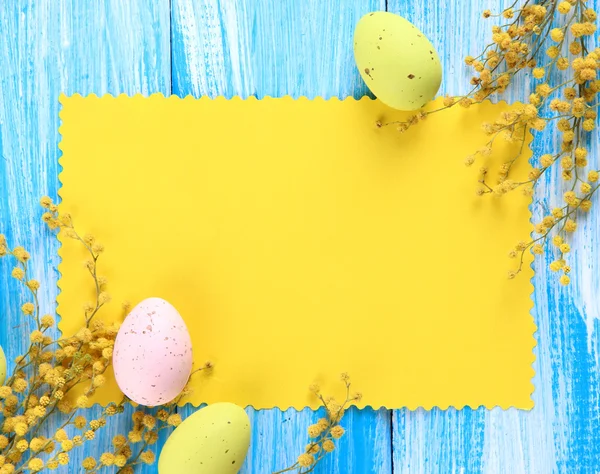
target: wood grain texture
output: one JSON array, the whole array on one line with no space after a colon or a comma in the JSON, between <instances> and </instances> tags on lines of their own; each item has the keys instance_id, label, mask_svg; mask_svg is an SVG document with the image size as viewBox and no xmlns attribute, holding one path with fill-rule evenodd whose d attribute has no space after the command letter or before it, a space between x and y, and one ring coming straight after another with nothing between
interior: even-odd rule
<instances>
[{"instance_id":1,"label":"wood grain texture","mask_svg":"<svg viewBox=\"0 0 600 474\"><path fill-rule=\"evenodd\" d=\"M481 10L509 5L509 0L431 0L425 3L405 0L163 0L94 0L14 0L0 5L0 233L30 249L34 256L33 274L49 284L43 288L42 305L52 312L56 295L56 246L39 224L38 198L45 193L55 197L58 187L58 93L166 93L202 95L359 97L367 92L353 64L351 38L354 25L363 13L386 8L407 17L426 33L438 49L445 70L441 94L466 92L469 80L461 57L478 51L489 36L489 27L480 18ZM600 291L599 228L596 210L573 241L573 285L562 289L543 264L536 263L534 318L538 324L534 408L531 412L493 410L397 411L350 410L344 423L349 432L336 452L315 472L347 474L380 473L500 473L529 474L600 473L600 321ZM248 408L253 424L253 443L242 473L267 473L292 463L306 442L306 427L320 416L308 410L272 410L256 412ZM17 310L24 297L10 280L8 263L0 260L0 342L10 361L23 350L30 325ZM129 418L125 415L110 421L97 446L72 453L75 462L108 448L112 434L129 430ZM556 203L557 177L549 175L536 196L533 213L539 217L544 207ZM537 136L533 147L537 158L556 140L549 130ZM518 81L508 99L525 100L530 86L529 76ZM598 134L593 135L590 162L598 168ZM588 0L590 6L600 7L600 0ZM157 472L152 466L142 472Z\"/></svg>"},{"instance_id":2,"label":"wood grain texture","mask_svg":"<svg viewBox=\"0 0 600 474\"><path fill-rule=\"evenodd\" d=\"M46 193L56 199L58 186L59 94L149 93L170 91L170 73L169 0L150 0L126 2L118 0L81 1L75 0L17 0L0 3L0 143L0 232L4 233L13 245L21 244L31 251L33 258L33 275L46 284L42 289L41 307L52 314L55 309L57 270L57 243L40 224L39 198ZM17 291L5 258L0 263L0 344L5 349L8 360L12 360L26 348L30 324L18 310L26 295ZM97 441L98 447L87 446L72 452L72 468L63 468L61 472L79 472L80 461L87 456L96 456L109 449L112 435L129 431L131 424L129 409L127 414L112 420ZM99 417L101 410L95 406L88 416ZM155 473L155 467L147 467L140 472ZM59 416L52 419L53 427L60 423Z\"/></svg>"},{"instance_id":3,"label":"wood grain texture","mask_svg":"<svg viewBox=\"0 0 600 474\"><path fill-rule=\"evenodd\" d=\"M495 409L491 411L479 410L415 412L396 410L393 415L394 473L506 473L522 474L571 473L596 473L600 471L600 434L598 334L600 267L598 259L598 214L595 210L574 239L571 263L574 268L573 285L567 288L561 287L556 278L547 268L552 256L535 263L534 296L535 307L532 313L538 326L534 384L534 408L531 412ZM493 20L483 21L480 13L487 8L496 12L513 4L512 0L410 2L405 0L389 0L388 9L409 19L431 39L442 59L444 78L440 94L459 94L468 92L470 75L462 60L467 55L477 55L489 41ZM563 183L556 175L549 175L536 194L532 208L534 218L539 218L544 208L553 207L560 202ZM526 74L518 80L503 99L510 101L525 101L536 81ZM537 133L533 145L535 159L559 145L552 127L542 133ZM596 168L599 164L597 149L598 133L592 134L590 164ZM598 8L600 2L590 0L588 6Z\"/></svg>"}]
</instances>

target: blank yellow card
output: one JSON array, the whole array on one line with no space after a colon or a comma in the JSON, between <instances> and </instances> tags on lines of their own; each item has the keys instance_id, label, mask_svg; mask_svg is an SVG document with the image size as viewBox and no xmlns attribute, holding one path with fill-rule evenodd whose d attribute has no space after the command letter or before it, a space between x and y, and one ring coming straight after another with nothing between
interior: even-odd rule
<instances>
[{"instance_id":1,"label":"blank yellow card","mask_svg":"<svg viewBox=\"0 0 600 474\"><path fill-rule=\"evenodd\" d=\"M436 114L402 135L393 126L378 128L374 124L407 117L374 100L215 99L153 97L62 97L62 211L71 213L78 230L94 234L106 249L99 262L113 300L103 311L104 318L122 319L120 303L158 296L170 301L183 316L192 337L195 364L210 360L216 365L211 374L194 376L192 403L227 401L257 408L318 406L307 387L319 382L326 393L340 394L339 373L349 371L355 388L364 394L361 406L410 407L491 406L532 408L534 327L531 315L532 272L527 259L524 272L512 281L505 276L515 263L507 258L508 251L530 235L528 200L518 193L500 198L476 197L478 167L466 169L463 158L487 142L480 122L494 120L508 105L487 103L467 110L460 108ZM81 263L86 256L76 242L64 238L61 250L59 310L62 333L71 334L82 324L82 304L93 296L93 286ZM519 149L498 140L490 161L499 163L513 158ZM116 384L112 380L95 398L102 403L121 399ZM529 146L523 147L527 156L515 172L526 175Z\"/></svg>"}]
</instances>

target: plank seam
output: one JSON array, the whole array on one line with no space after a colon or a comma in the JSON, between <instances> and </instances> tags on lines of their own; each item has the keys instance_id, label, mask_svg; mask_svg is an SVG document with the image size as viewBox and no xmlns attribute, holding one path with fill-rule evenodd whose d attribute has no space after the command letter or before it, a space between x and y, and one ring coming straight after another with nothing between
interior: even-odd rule
<instances>
[{"instance_id":1,"label":"plank seam","mask_svg":"<svg viewBox=\"0 0 600 474\"><path fill-rule=\"evenodd\" d=\"M169 16L169 75L170 73L169 80L170 78L169 85L169 95L172 95L174 91L173 88L173 48L173 32L172 28L173 24L173 9L172 0L168 0Z\"/></svg>"}]
</instances>

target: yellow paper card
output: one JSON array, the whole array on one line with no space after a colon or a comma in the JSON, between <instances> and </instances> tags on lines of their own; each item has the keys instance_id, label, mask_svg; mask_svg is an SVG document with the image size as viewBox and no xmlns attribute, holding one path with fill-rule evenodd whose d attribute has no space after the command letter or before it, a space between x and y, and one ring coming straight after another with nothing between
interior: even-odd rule
<instances>
[{"instance_id":1,"label":"yellow paper card","mask_svg":"<svg viewBox=\"0 0 600 474\"><path fill-rule=\"evenodd\" d=\"M500 198L475 196L478 169L465 168L464 158L487 142L480 123L494 120L508 105L487 103L467 110L458 108L434 115L402 135L393 126L377 128L375 122L406 118L374 100L215 99L153 97L62 97L62 211L70 213L78 230L94 234L107 248L98 263L114 300L103 310L104 318L122 318L120 304L159 295L177 307L191 332L195 365L211 359L215 366L211 374L193 377L192 403L227 401L257 408L318 406L307 387L319 382L324 392L338 394L340 372L348 372L363 398L359 406L388 407L532 407L534 327L531 315L532 272L529 259L515 281L506 277L513 264L506 253L530 233L528 202L519 192ZM61 250L59 312L62 333L71 334L82 325L82 304L94 295L80 245L65 237ZM516 156L520 147L498 140L489 163L501 163ZM112 379L95 397L102 404L122 398ZM514 172L527 175L527 155Z\"/></svg>"}]
</instances>

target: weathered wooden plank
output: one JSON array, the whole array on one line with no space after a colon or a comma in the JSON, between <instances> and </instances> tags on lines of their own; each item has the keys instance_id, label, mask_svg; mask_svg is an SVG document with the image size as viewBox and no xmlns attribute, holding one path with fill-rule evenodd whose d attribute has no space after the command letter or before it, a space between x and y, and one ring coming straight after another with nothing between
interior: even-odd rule
<instances>
[{"instance_id":1,"label":"weathered wooden plank","mask_svg":"<svg viewBox=\"0 0 600 474\"><path fill-rule=\"evenodd\" d=\"M33 258L33 274L45 283L40 304L50 313L55 309L57 270L57 244L40 225L39 199L44 193L56 198L58 189L59 93L101 94L170 92L170 75L169 0L141 0L122 2L118 0L103 0L88 2L73 0L24 0L0 3L0 151L0 232L6 234L11 243L23 245L31 251ZM0 263L0 342L10 361L22 352L28 339L29 324L18 310L23 296L15 290L16 286L10 279L9 263L4 261ZM125 415L109 422L97 444L72 451L72 467L61 472L77 472L82 459L87 456L97 456L110 447L111 435L128 432L131 420ZM101 409L93 407L91 415L98 418ZM143 472L155 472L155 468L146 468Z\"/></svg>"},{"instance_id":2,"label":"weathered wooden plank","mask_svg":"<svg viewBox=\"0 0 600 474\"><path fill-rule=\"evenodd\" d=\"M386 9L384 0L314 0L273 2L269 0L172 0L173 93L178 95L211 96L285 96L360 97L367 91L354 66L352 51L352 38L354 26L361 16L370 11Z\"/></svg>"},{"instance_id":3,"label":"weathered wooden plank","mask_svg":"<svg viewBox=\"0 0 600 474\"><path fill-rule=\"evenodd\" d=\"M536 262L534 317L538 326L534 385L535 408L530 412L511 410L440 410L409 412L404 410L394 411L394 472L407 473L449 472L456 473L560 473L571 472L592 473L600 471L600 412L598 402L599 373L598 302L600 269L597 254L600 250L598 236L598 212L590 214L582 232L574 238L572 263L575 270L572 286L566 289L557 284L556 277L546 270L547 262ZM510 0L473 2L469 1L453 2L434 0L427 2L409 2L405 0L388 0L389 10L405 16L425 32L438 49L444 69L444 79L441 93L459 94L469 91L469 76L462 62L464 56L479 52L489 39L492 20L482 21L481 12L486 8L497 11L514 3ZM554 176L550 176L537 193L532 208L534 216L539 216L543 206L559 202L561 181ZM511 101L528 99L531 77L522 77L504 98ZM556 144L551 129L535 136L534 148L536 158ZM593 140L591 164L598 168L597 132ZM588 6L598 8L599 2L590 2Z\"/></svg>"},{"instance_id":4,"label":"weathered wooden plank","mask_svg":"<svg viewBox=\"0 0 600 474\"><path fill-rule=\"evenodd\" d=\"M352 51L353 26L364 13L385 8L384 0L318 0L273 2L268 0L199 0L172 0L173 93L180 96L254 96L333 97L362 96L367 92L354 66ZM307 410L266 410L257 412L248 408L253 424L253 440L243 473L267 473L291 465L308 441L306 429L319 415ZM391 473L391 439L389 411L351 410L343 423L349 432L336 453L329 457L317 471L325 473Z\"/></svg>"}]
</instances>

